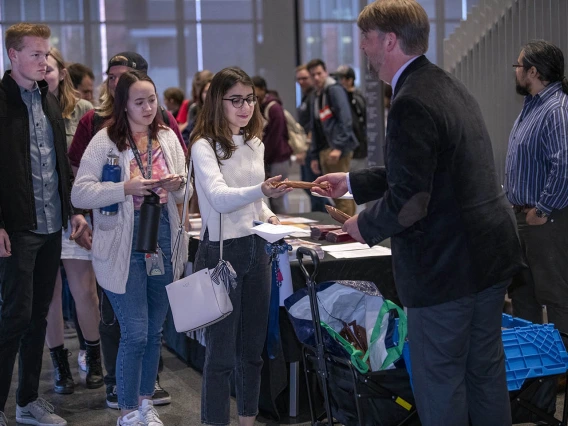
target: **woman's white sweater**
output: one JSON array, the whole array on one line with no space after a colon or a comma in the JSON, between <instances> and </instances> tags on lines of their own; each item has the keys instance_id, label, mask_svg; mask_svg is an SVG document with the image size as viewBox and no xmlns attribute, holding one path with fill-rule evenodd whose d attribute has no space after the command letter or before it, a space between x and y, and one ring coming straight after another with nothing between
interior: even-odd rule
<instances>
[{"instance_id":1,"label":"woman's white sweater","mask_svg":"<svg viewBox=\"0 0 568 426\"><path fill-rule=\"evenodd\" d=\"M119 152L114 142L110 141L106 128L98 132L90 142L82 158L72 190L71 198L74 206L84 209L92 209L94 226L92 247L93 265L97 280L101 287L114 293L123 294L126 290L132 247L134 212L132 195L125 196L124 183L130 179L130 163L134 156L130 149ZM170 129L161 129L157 135L170 173L186 176L185 157L175 133ZM179 227L180 220L176 203L183 203L185 188L169 193L167 204L171 233L172 249ZM107 163L107 156L110 153L117 155L122 170L121 175L122 181L117 183L111 182L101 182L103 166ZM188 244L185 231L182 236L185 240L181 243L177 253L176 271L174 271L174 280L180 276L186 261ZM119 202L119 212L113 216L105 216L100 213L100 208L111 205Z\"/></svg>"},{"instance_id":2,"label":"woman's white sweater","mask_svg":"<svg viewBox=\"0 0 568 426\"><path fill-rule=\"evenodd\" d=\"M237 238L253 234L250 229L253 225L253 220L265 221L274 214L263 201L261 186L265 178L264 161L264 145L257 137L245 144L243 135L233 135L233 141L237 148L229 159L222 161L219 167L215 153L207 140L203 139L198 140L191 148L191 154L195 175L195 184L203 225L201 233L202 238L206 228L209 230L209 240L214 241L219 241L220 225L220 213L222 213L224 221L223 240Z\"/></svg>"}]
</instances>

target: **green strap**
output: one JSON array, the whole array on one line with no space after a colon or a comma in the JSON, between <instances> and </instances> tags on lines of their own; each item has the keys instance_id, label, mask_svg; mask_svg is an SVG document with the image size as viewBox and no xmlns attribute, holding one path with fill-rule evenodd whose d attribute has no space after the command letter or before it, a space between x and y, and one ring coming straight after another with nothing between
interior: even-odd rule
<instances>
[{"instance_id":1,"label":"green strap","mask_svg":"<svg viewBox=\"0 0 568 426\"><path fill-rule=\"evenodd\" d=\"M367 373L369 371L369 367L367 363L362 359L363 352L357 349L349 342L345 339L325 322L321 321L320 323L323 328L326 329L331 336L342 345L349 354L352 363L357 370L363 374Z\"/></svg>"},{"instance_id":2,"label":"green strap","mask_svg":"<svg viewBox=\"0 0 568 426\"><path fill-rule=\"evenodd\" d=\"M384 361L379 370L383 370L402 356L402 352L407 333L407 318L404 310L389 300L385 299L379 313L371 335L371 341L368 350L362 358L363 353L361 350L355 349L353 345L345 339L325 322L321 321L321 326L325 328L331 336L343 346L349 354L353 365L363 374L369 372L369 368L367 361L370 355L370 348L376 343L380 336L381 327L384 315L392 310L396 310L399 318L398 325L399 340L396 347L387 348L387 356Z\"/></svg>"},{"instance_id":3,"label":"green strap","mask_svg":"<svg viewBox=\"0 0 568 426\"><path fill-rule=\"evenodd\" d=\"M404 310L394 303L385 299L385 300L381 308L371 336L371 341L369 347L370 348L377 342L380 336L382 322L385 314L386 314L392 310L396 310L399 318L398 325L398 329L399 337L397 346L387 348L387 356L384 361L379 370L383 370L402 356L402 352L407 333L407 318ZM369 348L363 359L366 362L370 354L370 350Z\"/></svg>"}]
</instances>

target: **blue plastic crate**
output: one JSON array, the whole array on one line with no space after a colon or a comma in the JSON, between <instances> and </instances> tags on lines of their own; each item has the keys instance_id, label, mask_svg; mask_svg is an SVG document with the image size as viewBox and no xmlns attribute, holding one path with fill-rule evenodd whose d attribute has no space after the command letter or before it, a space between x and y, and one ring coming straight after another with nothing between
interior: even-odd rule
<instances>
[{"instance_id":1,"label":"blue plastic crate","mask_svg":"<svg viewBox=\"0 0 568 426\"><path fill-rule=\"evenodd\" d=\"M553 324L545 324L541 325L533 324L527 321L504 314L502 324L506 329L502 330L502 334L505 356L507 382L509 391L518 390L527 378L538 377L565 373L568 365L568 355L558 330L555 329Z\"/></svg>"}]
</instances>

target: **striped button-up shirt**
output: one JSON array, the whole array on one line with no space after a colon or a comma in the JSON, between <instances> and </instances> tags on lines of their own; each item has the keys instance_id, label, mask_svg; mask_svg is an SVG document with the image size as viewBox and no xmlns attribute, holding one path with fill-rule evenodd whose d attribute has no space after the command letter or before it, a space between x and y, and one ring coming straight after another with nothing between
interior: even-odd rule
<instances>
[{"instance_id":1,"label":"striped button-up shirt","mask_svg":"<svg viewBox=\"0 0 568 426\"><path fill-rule=\"evenodd\" d=\"M526 206L533 206L548 214L555 210L562 209L568 206L568 96L562 90L560 81L550 84L534 96L526 96L522 111L515 123L510 135L506 163L505 190L509 200L513 205Z\"/></svg>"},{"instance_id":2,"label":"striped button-up shirt","mask_svg":"<svg viewBox=\"0 0 568 426\"><path fill-rule=\"evenodd\" d=\"M31 166L37 224L37 229L32 231L41 234L51 234L62 229L62 218L61 203L59 193L59 179L56 167L56 156L53 131L50 121L43 111L41 93L36 82L32 91L20 87L21 96L28 109L29 125Z\"/></svg>"}]
</instances>

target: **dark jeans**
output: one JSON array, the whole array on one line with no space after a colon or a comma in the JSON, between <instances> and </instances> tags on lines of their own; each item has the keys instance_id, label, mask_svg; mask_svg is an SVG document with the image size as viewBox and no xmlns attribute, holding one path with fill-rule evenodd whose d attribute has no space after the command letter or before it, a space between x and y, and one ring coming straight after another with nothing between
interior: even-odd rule
<instances>
[{"instance_id":1,"label":"dark jeans","mask_svg":"<svg viewBox=\"0 0 568 426\"><path fill-rule=\"evenodd\" d=\"M201 420L203 424L218 425L228 425L230 421L230 375L235 374L238 415L247 417L256 416L258 412L263 349L267 330L271 283L269 259L265 251L266 241L255 235L225 240L223 258L231 263L237 275L237 289L231 289L230 298L233 305L233 312L225 319L206 328L205 332L206 348L206 356L203 374L201 406ZM195 271L205 268L213 269L217 264L219 259L219 243L209 241L207 231L204 238L199 245L195 263Z\"/></svg>"},{"instance_id":2,"label":"dark jeans","mask_svg":"<svg viewBox=\"0 0 568 426\"><path fill-rule=\"evenodd\" d=\"M554 212L544 225L533 226L526 223L526 214L521 212L516 214L520 240L525 259L529 267L514 277L509 292L512 302L514 315L538 324L543 324L543 304L547 307L548 322L552 323L561 331L568 332L568 208ZM568 345L568 340L564 340Z\"/></svg>"},{"instance_id":3,"label":"dark jeans","mask_svg":"<svg viewBox=\"0 0 568 426\"><path fill-rule=\"evenodd\" d=\"M510 281L504 281L476 294L469 295L454 301L422 308L408 308L408 331L415 400L422 426L498 426L511 425L511 412L506 380L503 344L501 334L502 312L506 288Z\"/></svg>"},{"instance_id":4,"label":"dark jeans","mask_svg":"<svg viewBox=\"0 0 568 426\"><path fill-rule=\"evenodd\" d=\"M0 279L2 305L0 313L0 411L4 411L10 387L16 356L19 350L19 379L16 400L17 404L22 407L37 399L47 322L46 318L53 294L61 253L61 231L51 234L36 234L28 231L9 233L12 255L1 259L3 273Z\"/></svg>"},{"instance_id":5,"label":"dark jeans","mask_svg":"<svg viewBox=\"0 0 568 426\"><path fill-rule=\"evenodd\" d=\"M99 328L101 343L101 348L106 375L104 377L104 382L106 386L116 385L116 363L121 333L119 324L116 318L111 304L105 292L102 288L98 287L99 293L100 312L101 320L99 324Z\"/></svg>"}]
</instances>

